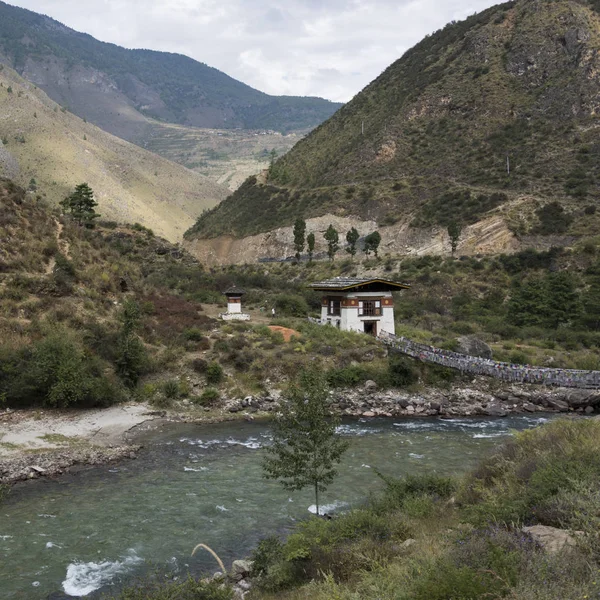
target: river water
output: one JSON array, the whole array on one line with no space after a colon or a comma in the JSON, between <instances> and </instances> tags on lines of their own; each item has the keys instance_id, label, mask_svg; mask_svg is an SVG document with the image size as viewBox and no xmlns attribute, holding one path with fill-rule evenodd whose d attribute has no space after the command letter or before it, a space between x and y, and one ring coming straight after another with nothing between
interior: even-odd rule
<instances>
[{"instance_id":1,"label":"river water","mask_svg":"<svg viewBox=\"0 0 600 600\"><path fill-rule=\"evenodd\" d=\"M138 459L113 466L90 468L79 473L17 487L0 507L0 600L40 600L55 592L92 598L150 570L179 575L217 570L217 566L206 552L189 557L196 543L208 544L229 565L233 559L245 557L262 537L275 533L283 534L298 520L306 517L314 501L310 490L292 493L284 491L277 483L262 479L261 449L270 439L268 423L235 423L202 426L174 424L152 433ZM542 423L546 418L521 416L503 419L403 420L379 419L344 421L340 430L352 443L339 469L340 475L321 500L330 512L358 504L381 485L374 468L392 476L427 471L448 474L462 474L514 430L530 428Z\"/></svg>"}]
</instances>

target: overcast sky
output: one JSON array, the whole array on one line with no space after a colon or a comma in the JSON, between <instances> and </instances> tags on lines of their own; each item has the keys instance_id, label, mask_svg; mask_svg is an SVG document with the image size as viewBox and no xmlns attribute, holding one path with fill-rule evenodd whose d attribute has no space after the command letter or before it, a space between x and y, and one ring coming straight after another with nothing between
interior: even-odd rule
<instances>
[{"instance_id":1,"label":"overcast sky","mask_svg":"<svg viewBox=\"0 0 600 600\"><path fill-rule=\"evenodd\" d=\"M271 94L312 95L346 102L425 35L453 20L463 19L496 3L492 0L7 0L12 4L48 15L77 30L88 33L101 40L132 48L145 48L182 53L214 67L256 88Z\"/></svg>"}]
</instances>

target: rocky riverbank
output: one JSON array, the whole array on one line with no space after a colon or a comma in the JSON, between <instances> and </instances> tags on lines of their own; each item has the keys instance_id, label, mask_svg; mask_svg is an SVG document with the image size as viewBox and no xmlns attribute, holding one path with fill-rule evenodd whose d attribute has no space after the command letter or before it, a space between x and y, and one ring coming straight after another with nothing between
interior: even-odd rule
<instances>
[{"instance_id":1,"label":"rocky riverbank","mask_svg":"<svg viewBox=\"0 0 600 600\"><path fill-rule=\"evenodd\" d=\"M77 465L98 465L135 457L140 446L130 444L127 435L133 428L145 422L155 419L158 415L143 404L129 404L100 410L74 411L31 410L15 411L8 410L0 413L0 484L12 484L19 481L60 474Z\"/></svg>"},{"instance_id":2,"label":"rocky riverbank","mask_svg":"<svg viewBox=\"0 0 600 600\"><path fill-rule=\"evenodd\" d=\"M331 408L341 416L364 417L426 417L430 416L455 417L484 416L502 417L511 414L529 414L539 412L549 412L591 414L600 411L600 390L580 390L568 388L548 388L530 385L516 385L491 388L487 378L477 378L468 386L455 386L449 389L426 388L417 392L401 390L379 390L375 382L369 381L360 389L337 390L331 393ZM227 402L225 408L231 413L243 412L250 414L264 411L273 413L279 405L280 392L274 391L263 396L252 396Z\"/></svg>"},{"instance_id":3,"label":"rocky riverbank","mask_svg":"<svg viewBox=\"0 0 600 600\"><path fill-rule=\"evenodd\" d=\"M99 411L83 411L74 413L18 411L0 414L0 484L11 484L19 481L60 474L78 465L97 465L134 458L140 447L132 444L136 439L129 432L152 429L155 425L152 421L167 414L153 412L145 405L127 405ZM331 391L331 408L341 416L360 418L386 417L391 418L502 416L551 412L589 415L600 412L600 390L582 390L524 385L491 387L489 378L475 378L470 385L454 386L448 389L426 388L417 391L395 390L380 390L372 380L360 388ZM205 424L243 418L249 419L265 417L276 413L280 405L281 390L271 390L265 394L225 400L219 407L204 416L187 403L178 405L168 412L168 419Z\"/></svg>"}]
</instances>

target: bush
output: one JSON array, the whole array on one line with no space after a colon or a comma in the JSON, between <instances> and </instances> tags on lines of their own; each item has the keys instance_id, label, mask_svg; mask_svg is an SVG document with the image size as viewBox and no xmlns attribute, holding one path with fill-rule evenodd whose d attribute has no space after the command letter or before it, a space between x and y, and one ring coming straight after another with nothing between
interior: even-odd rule
<instances>
[{"instance_id":1,"label":"bush","mask_svg":"<svg viewBox=\"0 0 600 600\"><path fill-rule=\"evenodd\" d=\"M63 331L51 333L30 348L13 354L6 352L0 359L0 394L5 394L8 406L24 407L34 405L60 408L75 407L92 407L109 406L124 399L122 388L105 373L107 365L98 359L88 355Z\"/></svg>"},{"instance_id":2,"label":"bush","mask_svg":"<svg viewBox=\"0 0 600 600\"><path fill-rule=\"evenodd\" d=\"M201 395L198 402L202 405L211 405L216 403L220 398L219 391L214 388L206 388Z\"/></svg>"},{"instance_id":3,"label":"bush","mask_svg":"<svg viewBox=\"0 0 600 600\"><path fill-rule=\"evenodd\" d=\"M583 525L580 520L581 515L571 503L574 497L571 492L579 494L583 490L596 490L600 472L600 422L593 420L575 420L560 419L547 424L543 427L518 433L515 438L489 458L484 460L476 471L466 480L459 497L472 521L477 524L493 521L509 523L539 523L550 526L576 528ZM595 514L593 508L589 514Z\"/></svg>"},{"instance_id":4,"label":"bush","mask_svg":"<svg viewBox=\"0 0 600 600\"><path fill-rule=\"evenodd\" d=\"M182 582L171 582L167 583L152 581L146 581L138 582L135 586L122 590L118 597L114 597L110 600L232 600L233 596L233 591L231 587L222 585L220 581L210 582L198 581L190 577L186 580Z\"/></svg>"},{"instance_id":5,"label":"bush","mask_svg":"<svg viewBox=\"0 0 600 600\"><path fill-rule=\"evenodd\" d=\"M394 479L376 471L376 474L385 482L385 488L382 496L376 505L380 511L383 509L387 511L398 508L401 509L405 506L406 502L416 498L429 497L435 499L448 499L457 491L457 483L453 478L439 476L434 474L412 475L408 475L401 479Z\"/></svg>"},{"instance_id":6,"label":"bush","mask_svg":"<svg viewBox=\"0 0 600 600\"><path fill-rule=\"evenodd\" d=\"M215 385L221 383L224 377L224 372L222 367L216 362L211 362L206 369L206 375L205 373L207 383L211 385Z\"/></svg>"},{"instance_id":7,"label":"bush","mask_svg":"<svg viewBox=\"0 0 600 600\"><path fill-rule=\"evenodd\" d=\"M389 381L391 386L398 387L406 387L418 382L419 378L418 372L415 366L415 362L414 360L396 353L391 353L389 357Z\"/></svg>"},{"instance_id":8,"label":"bush","mask_svg":"<svg viewBox=\"0 0 600 600\"><path fill-rule=\"evenodd\" d=\"M162 388L163 394L167 399L171 400L179 398L180 394L180 386L178 380L168 380L163 383Z\"/></svg>"},{"instance_id":9,"label":"bush","mask_svg":"<svg viewBox=\"0 0 600 600\"><path fill-rule=\"evenodd\" d=\"M192 368L196 373L203 374L205 373L208 367L208 364L206 360L198 358L197 358L193 360L191 364Z\"/></svg>"},{"instance_id":10,"label":"bush","mask_svg":"<svg viewBox=\"0 0 600 600\"><path fill-rule=\"evenodd\" d=\"M309 311L308 305L305 299L301 296L290 294L279 294L275 300L275 305L278 315L293 317L306 317Z\"/></svg>"}]
</instances>

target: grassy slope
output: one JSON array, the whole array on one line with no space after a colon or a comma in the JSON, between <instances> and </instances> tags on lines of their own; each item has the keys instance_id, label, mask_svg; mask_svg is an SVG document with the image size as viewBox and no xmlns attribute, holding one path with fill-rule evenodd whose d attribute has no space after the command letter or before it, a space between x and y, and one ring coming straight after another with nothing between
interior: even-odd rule
<instances>
[{"instance_id":1,"label":"grassy slope","mask_svg":"<svg viewBox=\"0 0 600 600\"><path fill-rule=\"evenodd\" d=\"M317 354L326 368L334 372L354 361L365 363L371 374L385 376L387 365L384 351L374 339L333 329L329 330L307 323L305 318L293 319L291 325L299 330L302 339L288 343L265 327L271 317L255 312L252 323L228 324L215 319L225 306L221 291L236 283L248 286L248 306L272 306L279 292L309 293L302 285L276 278L258 278L234 271L206 272L197 261L173 245L139 228L98 226L91 231L77 226L68 220L61 220L40 200L7 180L0 179L0 326L0 406L5 402L10 406L50 405L44 386L56 387L53 377L40 377L36 367L50 368L38 353L77 355L68 365L79 368L77 381L87 378L96 382L95 394L87 394L75 404L107 405L128 396L153 401L166 408L173 399L189 398L195 407L208 384L206 365L212 362L220 363L225 374L222 380L209 382L218 394L232 399L264 391L266 378L275 386L284 386L299 369ZM135 299L143 311L138 333L146 350L147 361L143 361L142 378L138 386L126 390L117 376L119 362L121 321L124 302ZM164 395L165 382L174 382L174 398ZM23 381L31 375L35 381Z\"/></svg>"},{"instance_id":2,"label":"grassy slope","mask_svg":"<svg viewBox=\"0 0 600 600\"><path fill-rule=\"evenodd\" d=\"M6 150L18 161L20 169L15 179L26 187L33 177L52 203L60 201L78 184L85 181L94 189L102 218L128 222L140 222L172 241L179 240L185 230L204 209L212 207L226 195L226 189L204 177L104 132L70 113L62 110L41 91L23 80L10 69L4 68L0 73L0 137L7 141Z\"/></svg>"},{"instance_id":3,"label":"grassy slope","mask_svg":"<svg viewBox=\"0 0 600 600\"><path fill-rule=\"evenodd\" d=\"M290 150L301 136L294 133L285 136L278 133L259 130L221 130L196 128L153 121L148 127L143 144L146 149L204 175L226 186L232 191L236 190L247 178L268 168L270 160L270 154L273 149L279 157Z\"/></svg>"},{"instance_id":4,"label":"grassy slope","mask_svg":"<svg viewBox=\"0 0 600 600\"><path fill-rule=\"evenodd\" d=\"M444 225L448 216L439 208L451 206L453 218L472 223L488 210L508 202L519 212L523 197L529 203L556 199L569 208L598 203L600 199L596 183L599 148L596 137L597 51L600 46L600 15L584 2L539 0L510 2L485 11L460 23L452 24L419 43L326 122L301 141L275 165L267 186L250 180L216 210L202 217L189 234L208 238L224 233L242 236L293 223L297 216L309 217L332 213L374 218L384 225L406 220L415 226ZM474 195L470 202L444 197L446 193L470 189ZM512 161L510 178L506 172L507 153ZM507 196L489 202L490 195L501 192Z\"/></svg>"},{"instance_id":5,"label":"grassy slope","mask_svg":"<svg viewBox=\"0 0 600 600\"><path fill-rule=\"evenodd\" d=\"M118 90L113 99L121 108L132 107L139 117L141 113L170 122L205 127L276 129L282 131L301 130L313 127L332 114L341 105L318 98L270 96L248 86L207 65L181 55L145 50L130 50L98 41L88 35L76 32L49 18L2 2L0 6L0 50L17 70L42 76L45 68L58 68L63 77L48 79L43 86L53 98L61 102L65 101L78 113L117 135L124 135L114 125L119 122L122 130L129 129L127 120L119 119L118 110L103 105L103 92ZM110 80L113 86L81 86L80 70L95 71L97 80Z\"/></svg>"}]
</instances>

